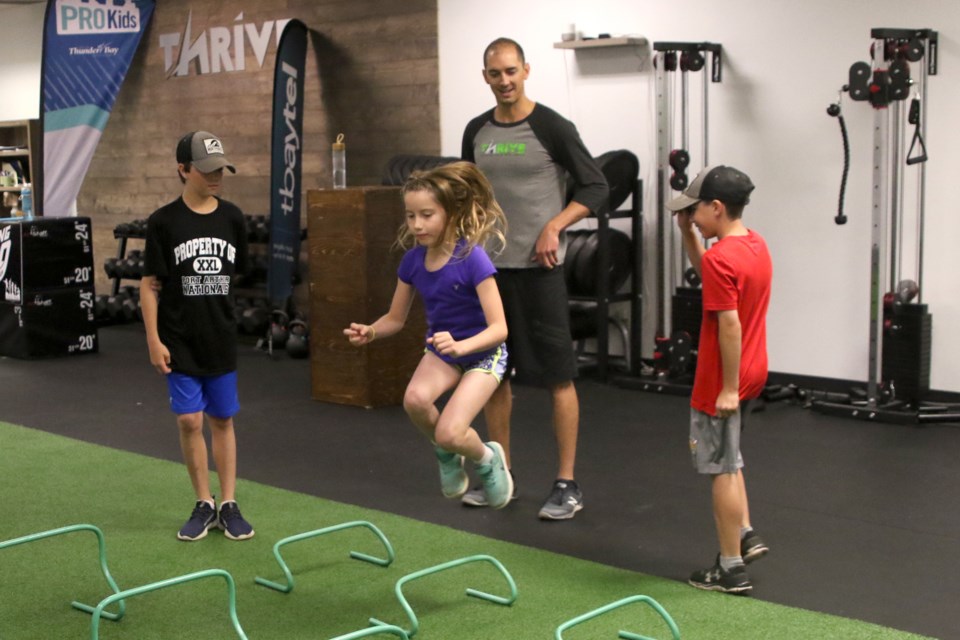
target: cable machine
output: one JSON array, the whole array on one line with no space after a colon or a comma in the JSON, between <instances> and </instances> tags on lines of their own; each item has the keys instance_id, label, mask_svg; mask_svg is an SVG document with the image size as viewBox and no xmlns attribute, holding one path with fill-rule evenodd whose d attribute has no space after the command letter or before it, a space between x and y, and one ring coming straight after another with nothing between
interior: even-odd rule
<instances>
[{"instance_id":1,"label":"cable machine","mask_svg":"<svg viewBox=\"0 0 960 640\"><path fill-rule=\"evenodd\" d=\"M652 363L638 378L619 380L622 385L643 390L686 395L691 392L702 311L699 276L689 263L683 251L674 220L664 206L672 193L682 191L690 183L687 171L691 164L690 74L703 70L699 110L701 167L708 166L709 131L708 126L708 100L710 83L720 83L722 70L722 45L709 42L653 42L657 103L657 257L656 284L657 316L654 357ZM710 58L709 72L705 70L708 54ZM675 137L679 128L679 146ZM676 116L679 105L679 123Z\"/></svg>"},{"instance_id":2,"label":"cable machine","mask_svg":"<svg viewBox=\"0 0 960 640\"><path fill-rule=\"evenodd\" d=\"M849 82L840 91L838 101L827 108L828 115L838 118L844 145L844 165L836 224L845 225L844 200L849 163L849 144L840 101L845 91L853 102L867 102L874 108L871 226L869 355L867 388L846 395L809 391L812 409L824 413L881 422L910 424L960 421L960 410L954 406L924 402L923 397L929 390L932 319L923 301L923 251L925 212L926 124L927 78L937 73L938 33L929 29L902 29L872 28L871 63L856 62L849 69ZM907 226L904 194L907 170L915 167L916 206L913 254L916 279L903 279Z\"/></svg>"}]
</instances>

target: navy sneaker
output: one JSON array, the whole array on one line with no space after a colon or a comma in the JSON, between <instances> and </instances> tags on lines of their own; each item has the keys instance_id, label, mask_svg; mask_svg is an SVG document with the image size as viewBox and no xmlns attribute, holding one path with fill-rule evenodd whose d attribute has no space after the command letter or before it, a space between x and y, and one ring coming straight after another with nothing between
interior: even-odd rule
<instances>
[{"instance_id":1,"label":"navy sneaker","mask_svg":"<svg viewBox=\"0 0 960 640\"><path fill-rule=\"evenodd\" d=\"M570 519L583 508L583 499L582 492L575 481L558 479L554 483L550 494L538 514L541 519L557 520Z\"/></svg>"},{"instance_id":2,"label":"navy sneaker","mask_svg":"<svg viewBox=\"0 0 960 640\"><path fill-rule=\"evenodd\" d=\"M217 526L217 515L215 507L206 502L207 501L197 501L190 517L177 534L177 539L185 541L195 541L204 538L207 534L208 530Z\"/></svg>"},{"instance_id":3,"label":"navy sneaker","mask_svg":"<svg viewBox=\"0 0 960 640\"><path fill-rule=\"evenodd\" d=\"M726 570L721 567L719 553L715 565L710 568L694 572L688 581L689 584L699 589L737 594L746 594L752 590L752 585L744 565L739 565Z\"/></svg>"},{"instance_id":4,"label":"navy sneaker","mask_svg":"<svg viewBox=\"0 0 960 640\"><path fill-rule=\"evenodd\" d=\"M244 540L253 537L255 533L252 526L244 519L235 501L229 501L220 505L219 513L217 519L217 526L224 531L224 535L231 540Z\"/></svg>"}]
</instances>

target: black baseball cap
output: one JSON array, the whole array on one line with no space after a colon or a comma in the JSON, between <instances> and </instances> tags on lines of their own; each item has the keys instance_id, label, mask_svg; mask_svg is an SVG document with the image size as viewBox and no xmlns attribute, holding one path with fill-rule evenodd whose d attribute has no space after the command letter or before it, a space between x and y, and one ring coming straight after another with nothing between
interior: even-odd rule
<instances>
[{"instance_id":1,"label":"black baseball cap","mask_svg":"<svg viewBox=\"0 0 960 640\"><path fill-rule=\"evenodd\" d=\"M184 135L178 143L176 151L176 159L178 163L185 164L190 163L203 173L211 173L222 168L228 168L232 173L237 173L234 165L226 158L221 140L213 134L205 131L196 131Z\"/></svg>"},{"instance_id":2,"label":"black baseball cap","mask_svg":"<svg viewBox=\"0 0 960 640\"><path fill-rule=\"evenodd\" d=\"M755 186L747 175L733 167L719 165L704 168L680 195L671 200L665 205L667 209L673 212L681 211L700 201L706 201L719 200L728 205L746 205L749 201L749 197Z\"/></svg>"}]
</instances>

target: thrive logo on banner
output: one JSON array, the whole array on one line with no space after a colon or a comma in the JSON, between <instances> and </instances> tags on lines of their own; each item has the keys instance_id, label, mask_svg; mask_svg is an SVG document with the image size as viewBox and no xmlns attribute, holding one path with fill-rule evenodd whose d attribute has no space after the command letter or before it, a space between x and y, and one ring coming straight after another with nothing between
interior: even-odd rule
<instances>
[{"instance_id":1,"label":"thrive logo on banner","mask_svg":"<svg viewBox=\"0 0 960 640\"><path fill-rule=\"evenodd\" d=\"M44 133L44 165L42 191L42 215L56 217L76 215L76 198L93 155L142 35L148 24L155 6L154 0L54 0L48 3L44 30L41 105Z\"/></svg>"},{"instance_id":2,"label":"thrive logo on banner","mask_svg":"<svg viewBox=\"0 0 960 640\"><path fill-rule=\"evenodd\" d=\"M292 20L286 26L281 37L276 59L274 83L271 168L271 197L268 296L275 304L283 303L292 293L294 272L299 259L301 208L301 163L302 153L304 73L307 41L307 27L300 20Z\"/></svg>"},{"instance_id":3,"label":"thrive logo on banner","mask_svg":"<svg viewBox=\"0 0 960 640\"><path fill-rule=\"evenodd\" d=\"M57 33L61 35L78 35L116 33L138 33L140 29L140 11L133 3L106 1L108 0L56 0L57 22Z\"/></svg>"}]
</instances>

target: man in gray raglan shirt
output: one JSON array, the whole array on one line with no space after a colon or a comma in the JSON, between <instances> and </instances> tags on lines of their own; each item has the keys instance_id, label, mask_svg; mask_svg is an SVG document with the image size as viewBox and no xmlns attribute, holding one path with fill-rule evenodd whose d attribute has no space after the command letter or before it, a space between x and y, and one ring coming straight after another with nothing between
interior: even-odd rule
<instances>
[{"instance_id":1,"label":"man in gray raglan shirt","mask_svg":"<svg viewBox=\"0 0 960 640\"><path fill-rule=\"evenodd\" d=\"M476 163L488 177L508 220L506 249L494 261L509 328L509 367L515 369L514 381L548 388L552 396L553 424L559 455L558 477L538 516L545 519L570 519L583 507L583 497L574 475L579 416L579 404L573 380L578 372L569 325L569 307L562 266L566 247L565 229L605 205L609 196L607 183L572 123L544 105L533 102L524 93L524 83L531 71L518 42L500 37L485 49L483 77L496 98L497 106L469 122L463 135L462 158ZM510 464L509 436L512 401L510 378L505 379L486 406L485 416L490 438L502 444ZM482 488L476 487L463 497L464 505L486 506ZM567 174L575 184L572 201L566 202Z\"/></svg>"}]
</instances>

